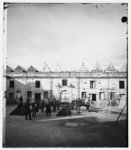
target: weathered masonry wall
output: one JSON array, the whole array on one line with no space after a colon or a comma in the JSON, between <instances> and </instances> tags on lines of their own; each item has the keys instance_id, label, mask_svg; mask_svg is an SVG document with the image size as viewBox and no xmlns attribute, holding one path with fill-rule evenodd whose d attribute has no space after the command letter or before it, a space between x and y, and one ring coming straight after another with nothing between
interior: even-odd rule
<instances>
[{"instance_id":1,"label":"weathered masonry wall","mask_svg":"<svg viewBox=\"0 0 131 150\"><path fill-rule=\"evenodd\" d=\"M85 97L87 97L92 100L96 101L103 100L111 100L117 98L115 97L120 97L121 99L126 98L127 84L126 73L124 72L39 72L35 73L10 73L6 75L5 74L6 80L6 95L7 101L13 101L14 98L17 102L18 101L20 96L22 96L25 102L29 95L27 93L31 92L30 97L33 102L37 99L41 99L40 100L44 99L51 98L61 99L61 101L70 102L76 98L80 98L85 99ZM14 86L10 88L10 81L14 81ZM40 82L40 87L36 87L36 81ZM120 80L122 84L124 84L122 88L120 88L120 82ZM63 80L66 80L66 85L65 82L63 86Z\"/></svg>"}]
</instances>

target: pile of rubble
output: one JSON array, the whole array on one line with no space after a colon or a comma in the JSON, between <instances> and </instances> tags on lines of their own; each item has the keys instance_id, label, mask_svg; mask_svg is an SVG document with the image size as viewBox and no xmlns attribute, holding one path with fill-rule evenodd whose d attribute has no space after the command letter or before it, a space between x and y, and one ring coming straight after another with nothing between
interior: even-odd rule
<instances>
[{"instance_id":1,"label":"pile of rubble","mask_svg":"<svg viewBox=\"0 0 131 150\"><path fill-rule=\"evenodd\" d=\"M71 114L71 110L75 109L74 108L72 104L69 103L61 109L57 114L56 116L70 116Z\"/></svg>"},{"instance_id":2,"label":"pile of rubble","mask_svg":"<svg viewBox=\"0 0 131 150\"><path fill-rule=\"evenodd\" d=\"M9 114L12 115L24 115L25 110L25 106L20 104Z\"/></svg>"}]
</instances>

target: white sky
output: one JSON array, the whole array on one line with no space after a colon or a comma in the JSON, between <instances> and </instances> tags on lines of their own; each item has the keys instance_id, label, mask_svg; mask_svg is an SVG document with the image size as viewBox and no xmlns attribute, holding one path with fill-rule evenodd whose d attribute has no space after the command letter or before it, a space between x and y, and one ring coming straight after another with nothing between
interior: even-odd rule
<instances>
[{"instance_id":1,"label":"white sky","mask_svg":"<svg viewBox=\"0 0 131 150\"><path fill-rule=\"evenodd\" d=\"M86 64L88 69L91 70L98 61L101 66L104 70L111 61L117 69L119 67L126 61L126 32L127 28L126 24L121 22L121 17L127 15L126 7L119 4L106 4L98 5L99 7L97 9L95 4L84 5L82 4L15 4L11 5L8 9L7 38L7 64L10 66L15 68L18 64L26 68L32 65L40 70L42 70L44 62L45 62L50 66L51 70L55 70L57 62L64 70L77 70L83 61Z\"/></svg>"}]
</instances>

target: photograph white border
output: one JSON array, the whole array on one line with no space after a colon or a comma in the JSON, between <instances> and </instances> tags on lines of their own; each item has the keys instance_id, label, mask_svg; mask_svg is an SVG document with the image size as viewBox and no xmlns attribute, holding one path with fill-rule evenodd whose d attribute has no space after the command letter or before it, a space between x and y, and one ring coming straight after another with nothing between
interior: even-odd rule
<instances>
[{"instance_id":1,"label":"photograph white border","mask_svg":"<svg viewBox=\"0 0 131 150\"><path fill-rule=\"evenodd\" d=\"M131 107L130 94L130 85L131 69L130 64L131 60L130 57L131 55L129 50L130 48L130 17L131 11L130 4L130 0L109 0L111 1L107 0L1 0L0 3L0 104L0 134L1 132L0 141L1 149L3 148L2 143L3 145L3 118L5 115L4 111L3 110L3 106L4 106L3 102L4 94L5 82L3 79L4 70L3 66L7 66L3 64L7 63L6 62L6 51L7 53L6 47L6 43L4 43L4 38L3 32L4 28L3 23L3 6L5 2L12 3L128 3L128 143L128 148L121 148L124 149L129 149L131 148L130 141L130 137L131 133L130 129L131 121L130 112L131 114L130 105ZM92 148L95 149L102 149L100 148ZM109 148L102 148L105 149L111 149ZM113 148L116 149L122 149L120 148ZM20 148L18 149L22 149L24 148ZM78 149L80 148L76 148L74 149ZM15 148L10 148L13 149ZM33 148L28 148L31 149ZM51 149L53 148L48 148ZM5 147L4 149L6 149ZM38 149L37 147L36 149ZM53 149L55 149L54 147Z\"/></svg>"}]
</instances>

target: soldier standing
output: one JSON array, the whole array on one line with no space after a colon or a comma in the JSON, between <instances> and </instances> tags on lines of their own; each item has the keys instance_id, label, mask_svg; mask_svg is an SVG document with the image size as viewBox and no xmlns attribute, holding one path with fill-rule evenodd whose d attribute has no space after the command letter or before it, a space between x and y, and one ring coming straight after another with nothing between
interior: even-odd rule
<instances>
[{"instance_id":1,"label":"soldier standing","mask_svg":"<svg viewBox=\"0 0 131 150\"><path fill-rule=\"evenodd\" d=\"M29 116L29 121L30 120L32 120L31 116L32 106L29 99L27 99L27 101L25 105L25 120L27 120Z\"/></svg>"},{"instance_id":2,"label":"soldier standing","mask_svg":"<svg viewBox=\"0 0 131 150\"><path fill-rule=\"evenodd\" d=\"M54 98L53 103L53 111L56 112L56 100Z\"/></svg>"},{"instance_id":3,"label":"soldier standing","mask_svg":"<svg viewBox=\"0 0 131 150\"><path fill-rule=\"evenodd\" d=\"M45 111L44 110L45 104L44 100L42 100L41 105L41 112Z\"/></svg>"},{"instance_id":4,"label":"soldier standing","mask_svg":"<svg viewBox=\"0 0 131 150\"><path fill-rule=\"evenodd\" d=\"M48 98L48 101L46 105L46 112L47 116L51 116L51 103Z\"/></svg>"},{"instance_id":5,"label":"soldier standing","mask_svg":"<svg viewBox=\"0 0 131 150\"><path fill-rule=\"evenodd\" d=\"M32 105L32 116L36 116L37 109L37 105L38 104L34 103Z\"/></svg>"},{"instance_id":6,"label":"soldier standing","mask_svg":"<svg viewBox=\"0 0 131 150\"><path fill-rule=\"evenodd\" d=\"M59 110L60 104L60 100L58 100L56 106L57 104L57 110Z\"/></svg>"}]
</instances>

